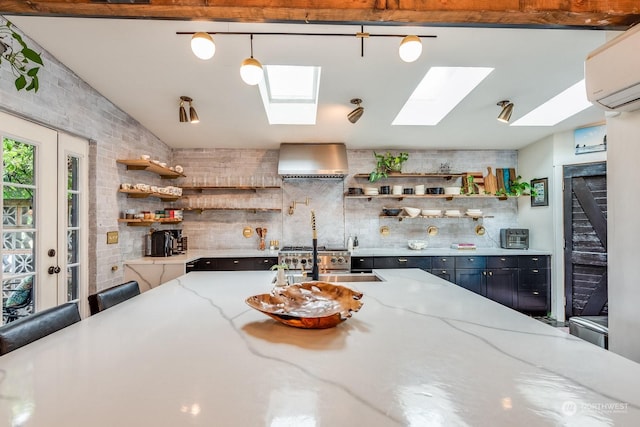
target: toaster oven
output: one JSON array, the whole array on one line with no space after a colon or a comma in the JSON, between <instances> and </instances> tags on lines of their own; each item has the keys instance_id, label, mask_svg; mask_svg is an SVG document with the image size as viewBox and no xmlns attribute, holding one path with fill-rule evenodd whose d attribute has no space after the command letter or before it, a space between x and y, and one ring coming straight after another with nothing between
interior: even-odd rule
<instances>
[{"instance_id":1,"label":"toaster oven","mask_svg":"<svg viewBox=\"0 0 640 427\"><path fill-rule=\"evenodd\" d=\"M529 249L529 229L523 229L509 228L507 229L500 229L500 247L507 249Z\"/></svg>"}]
</instances>

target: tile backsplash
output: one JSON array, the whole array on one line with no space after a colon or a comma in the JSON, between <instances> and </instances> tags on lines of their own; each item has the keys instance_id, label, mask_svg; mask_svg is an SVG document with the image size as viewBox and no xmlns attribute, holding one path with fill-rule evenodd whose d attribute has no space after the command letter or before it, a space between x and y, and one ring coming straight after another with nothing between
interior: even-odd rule
<instances>
[{"instance_id":1,"label":"tile backsplash","mask_svg":"<svg viewBox=\"0 0 640 427\"><path fill-rule=\"evenodd\" d=\"M347 188L398 184L408 186L423 184L427 187L449 186L456 183L442 178L391 178L371 184L366 178L356 178L354 174L371 172L375 163L372 150L348 150L349 174L344 180L326 179L296 179L282 180L277 175L278 150L234 149L175 149L171 163L183 165L187 177L176 182L180 186L251 187L266 187L255 190L245 189L224 189L206 190L201 193L186 191L187 196L174 204L179 207L190 208L184 212L183 232L189 239L189 247L199 249L258 248L259 240L255 233L249 238L243 237L243 228L267 227L267 240L279 240L281 245L308 245L311 241L311 209L316 213L319 245L344 246L349 235L357 236L361 247L405 247L408 239L428 239L430 247L446 247L455 242L475 243L479 247L499 247L499 228L517 227L517 203L515 199L501 201L494 197L460 197L452 200L409 198L403 200L344 198ZM402 168L404 172L437 172L443 164L448 164L453 172L481 172L486 175L487 168L516 168L518 152L510 150L415 150L409 151L409 159ZM402 220L380 217L382 207L405 207L445 209L481 209L486 217L475 221L469 218L409 218ZM478 224L484 225L487 233L482 236L476 235L475 229ZM427 236L428 226L436 226L440 232L435 236ZM381 227L388 228L388 234L381 235ZM295 201L295 209L290 210Z\"/></svg>"}]
</instances>

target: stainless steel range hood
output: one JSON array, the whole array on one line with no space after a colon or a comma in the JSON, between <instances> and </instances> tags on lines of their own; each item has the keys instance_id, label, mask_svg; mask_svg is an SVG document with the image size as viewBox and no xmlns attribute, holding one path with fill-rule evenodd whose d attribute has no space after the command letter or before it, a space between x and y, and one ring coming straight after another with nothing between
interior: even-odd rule
<instances>
[{"instance_id":1,"label":"stainless steel range hood","mask_svg":"<svg viewBox=\"0 0 640 427\"><path fill-rule=\"evenodd\" d=\"M345 143L282 143L280 147L278 169L278 174L285 178L336 178L343 179L348 173L348 163Z\"/></svg>"}]
</instances>

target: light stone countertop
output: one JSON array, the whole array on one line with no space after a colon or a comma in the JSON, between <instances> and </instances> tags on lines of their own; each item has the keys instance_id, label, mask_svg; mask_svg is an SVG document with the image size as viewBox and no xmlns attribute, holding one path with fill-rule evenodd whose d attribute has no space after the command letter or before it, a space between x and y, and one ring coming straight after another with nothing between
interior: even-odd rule
<instances>
[{"instance_id":1,"label":"light stone countertop","mask_svg":"<svg viewBox=\"0 0 640 427\"><path fill-rule=\"evenodd\" d=\"M408 248L389 247L387 248L358 248L352 252L352 256L465 256L469 255L482 256L534 255L550 255L550 251L544 251L532 249L526 250L521 250L494 248L478 248L474 250L456 250L448 248L428 248L421 250L412 250ZM189 250L186 254L167 257L145 257L123 261L127 265L152 264L183 264L203 257L220 258L247 257L277 257L279 251L244 249L197 250Z\"/></svg>"},{"instance_id":2,"label":"light stone countertop","mask_svg":"<svg viewBox=\"0 0 640 427\"><path fill-rule=\"evenodd\" d=\"M640 425L640 365L417 269L376 271L385 282L351 283L347 285L364 293L362 309L333 329L305 330L282 325L244 304L248 296L269 292L274 272L191 272L0 358L0 425L43 427L234 426L498 426L623 426Z\"/></svg>"}]
</instances>

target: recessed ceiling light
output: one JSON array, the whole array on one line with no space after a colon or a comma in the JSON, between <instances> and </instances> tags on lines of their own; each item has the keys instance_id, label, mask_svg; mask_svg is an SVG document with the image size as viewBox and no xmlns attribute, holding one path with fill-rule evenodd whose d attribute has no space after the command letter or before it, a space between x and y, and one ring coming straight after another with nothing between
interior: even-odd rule
<instances>
[{"instance_id":1,"label":"recessed ceiling light","mask_svg":"<svg viewBox=\"0 0 640 427\"><path fill-rule=\"evenodd\" d=\"M259 88L265 110L270 124L316 124L316 117L321 67L313 66L296 66L264 65L264 78L259 84Z\"/></svg>"},{"instance_id":2,"label":"recessed ceiling light","mask_svg":"<svg viewBox=\"0 0 640 427\"><path fill-rule=\"evenodd\" d=\"M583 79L546 102L511 124L511 126L553 126L593 105L587 99L584 79Z\"/></svg>"},{"instance_id":3,"label":"recessed ceiling light","mask_svg":"<svg viewBox=\"0 0 640 427\"><path fill-rule=\"evenodd\" d=\"M437 124L481 82L494 69L487 67L431 67L391 124L396 125L420 125L425 126Z\"/></svg>"}]
</instances>

